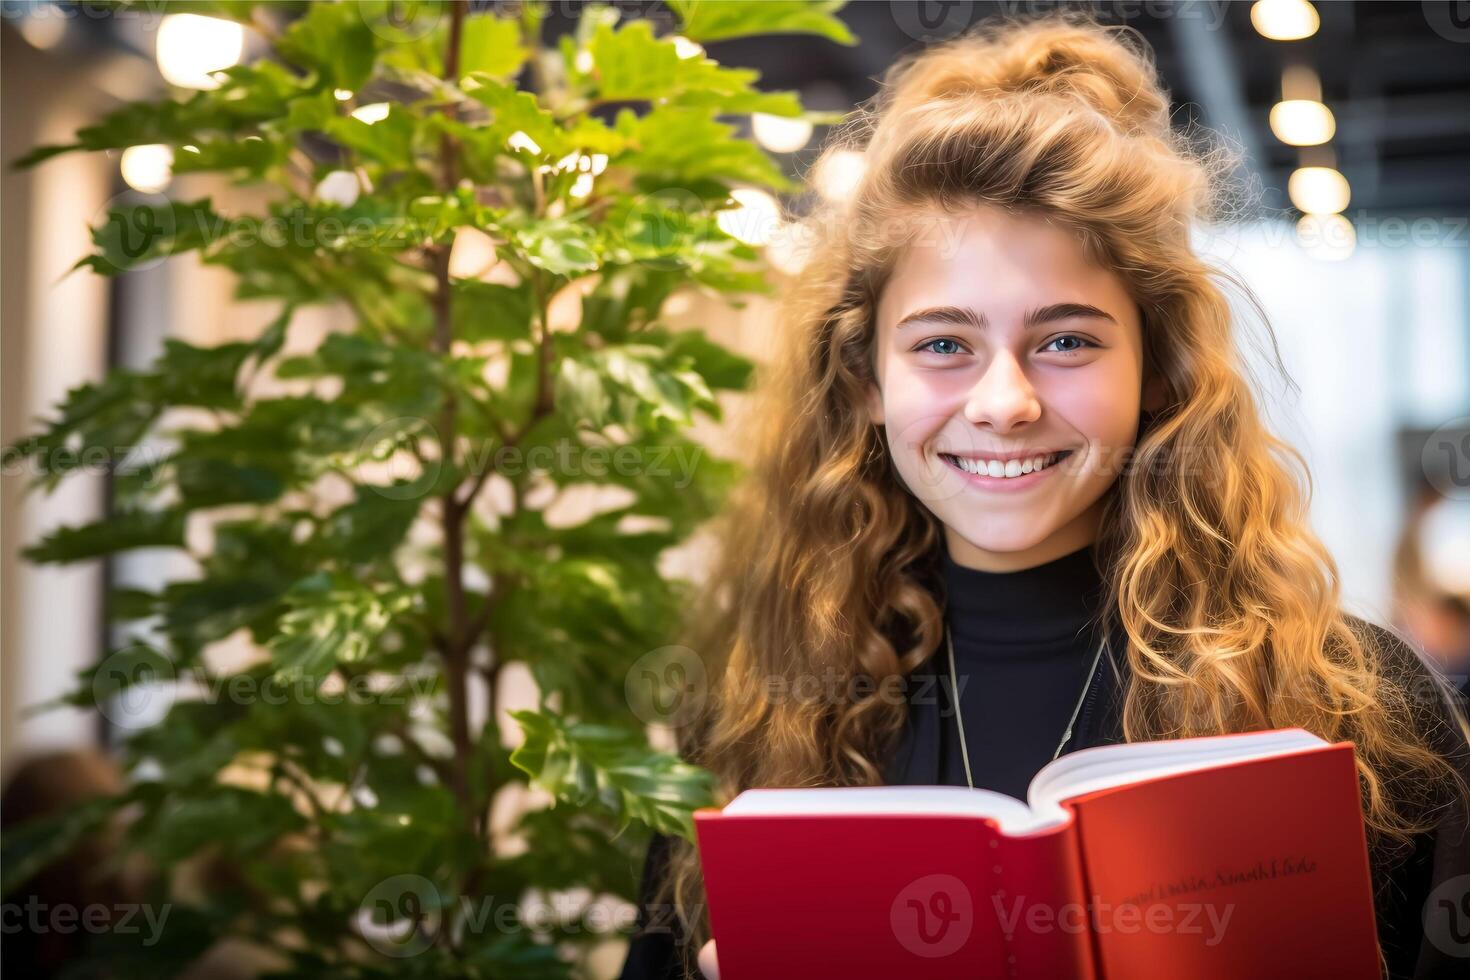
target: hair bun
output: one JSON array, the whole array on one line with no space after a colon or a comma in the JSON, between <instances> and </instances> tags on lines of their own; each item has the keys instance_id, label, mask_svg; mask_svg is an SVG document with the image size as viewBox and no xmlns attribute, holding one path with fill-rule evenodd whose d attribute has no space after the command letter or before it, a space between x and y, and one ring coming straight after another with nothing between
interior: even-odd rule
<instances>
[{"instance_id":1,"label":"hair bun","mask_svg":"<svg viewBox=\"0 0 1470 980\"><path fill-rule=\"evenodd\" d=\"M1169 97L1160 82L1151 56L1132 29L1055 16L1031 21L986 21L974 30L917 53L913 60L900 64L889 81L894 109L917 107L938 100L1034 93L1080 101L1111 120L1121 132L1162 137L1169 132Z\"/></svg>"}]
</instances>

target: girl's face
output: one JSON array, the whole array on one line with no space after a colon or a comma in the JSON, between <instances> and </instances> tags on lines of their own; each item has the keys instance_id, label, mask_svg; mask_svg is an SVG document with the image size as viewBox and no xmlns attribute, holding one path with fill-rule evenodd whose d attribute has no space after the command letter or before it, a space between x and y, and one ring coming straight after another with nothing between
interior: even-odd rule
<instances>
[{"instance_id":1,"label":"girl's face","mask_svg":"<svg viewBox=\"0 0 1470 980\"><path fill-rule=\"evenodd\" d=\"M1115 273L1092 263L1075 234L1040 218L983 206L965 217L934 217L935 227L945 230L906 248L881 296L877 312L876 387L870 391L869 418L883 426L896 468L907 487L944 523L949 552L959 564L995 572L1028 568L1074 551L1096 540L1103 497L1136 440L1144 394L1142 331L1138 308Z\"/></svg>"}]
</instances>

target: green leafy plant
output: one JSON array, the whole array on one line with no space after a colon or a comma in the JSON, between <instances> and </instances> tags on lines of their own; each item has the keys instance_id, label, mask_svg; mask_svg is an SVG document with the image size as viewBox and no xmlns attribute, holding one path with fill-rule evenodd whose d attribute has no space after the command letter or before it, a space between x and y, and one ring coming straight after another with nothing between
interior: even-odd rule
<instances>
[{"instance_id":1,"label":"green leafy plant","mask_svg":"<svg viewBox=\"0 0 1470 980\"><path fill-rule=\"evenodd\" d=\"M130 789L6 835L3 890L11 896L77 840L126 808L125 854L144 854L159 871L156 901L172 912L157 944L97 943L111 976L169 974L220 937L248 941L277 954L280 976L556 977L573 975L595 933L573 916L527 917L527 896L572 890L631 899L648 832L690 833L692 810L710 799L707 774L652 746L625 689L634 664L667 642L688 585L660 574L660 558L714 511L734 471L688 436L698 413L719 417L716 391L744 387L751 365L694 330L674 330L659 320L666 300L681 288L726 296L767 291L757 253L718 225L735 186L793 189L776 164L721 117L756 112L834 122L803 110L794 94L758 92L756 72L727 68L611 8L587 5L573 34L543 48L541 4L477 10L456 4L335 3L220 3L170 7L245 21L269 41L269 55L218 73L219 87L169 101L125 105L63 146L40 147L18 163L31 167L58 153L166 144L176 173L213 172L262 190L260 211L228 214L212 202L136 194L117 200L79 266L110 277L188 252L236 274L238 299L278 301L281 314L254 339L204 348L172 339L149 370L121 370L72 391L38 433L6 449L44 491L102 460L113 481L114 511L99 523L59 529L27 550L33 562L77 563L136 549L175 549L196 569L156 590L115 589L107 603L122 642L63 699L118 720ZM771 32L805 32L852 44L831 3L725 2L672 2L682 37L699 42ZM351 327L293 346L295 312L316 303L350 310ZM503 672L518 667L535 680L540 705L509 713L521 731L501 738ZM232 887L181 898L173 880L186 862L204 857L228 868ZM462 275L450 256L464 234L489 242L501 275ZM552 800L505 827L492 826L491 803L537 791ZM605 502L574 524L552 519L556 501L592 487ZM226 669L207 653L244 633L261 656ZM576 290L581 317L553 330L552 300Z\"/></svg>"}]
</instances>

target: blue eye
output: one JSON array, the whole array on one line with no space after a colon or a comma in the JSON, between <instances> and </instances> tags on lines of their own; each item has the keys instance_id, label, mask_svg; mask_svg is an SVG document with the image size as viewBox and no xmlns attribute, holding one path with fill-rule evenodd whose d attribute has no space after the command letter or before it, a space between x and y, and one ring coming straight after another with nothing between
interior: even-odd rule
<instances>
[{"instance_id":1,"label":"blue eye","mask_svg":"<svg viewBox=\"0 0 1470 980\"><path fill-rule=\"evenodd\" d=\"M942 354L951 354L958 353L963 349L957 340L950 338L936 338L920 345L915 350L930 350L935 353ZM938 344L949 345L954 349L935 349L934 345L940 345Z\"/></svg>"},{"instance_id":2,"label":"blue eye","mask_svg":"<svg viewBox=\"0 0 1470 980\"><path fill-rule=\"evenodd\" d=\"M1077 335L1061 335L1048 342L1042 349L1044 351L1056 344L1060 342L1069 340L1077 342L1078 346L1057 350L1056 352L1064 354L1076 354L1086 347L1096 347L1097 345Z\"/></svg>"}]
</instances>

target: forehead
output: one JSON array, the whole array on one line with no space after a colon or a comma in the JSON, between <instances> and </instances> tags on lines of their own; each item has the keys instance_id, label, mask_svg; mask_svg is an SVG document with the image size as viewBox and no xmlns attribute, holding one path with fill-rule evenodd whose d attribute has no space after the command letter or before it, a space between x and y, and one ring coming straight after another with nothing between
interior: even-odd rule
<instances>
[{"instance_id":1,"label":"forehead","mask_svg":"<svg viewBox=\"0 0 1470 980\"><path fill-rule=\"evenodd\" d=\"M912 241L903 248L883 289L877 310L879 323L889 325L916 309L941 305L969 306L995 320L1021 314L1038 305L1067 301L1095 304L1123 320L1132 305L1125 285L1116 273L1092 261L1078 232L1038 215L1018 214L987 206L957 215L938 215L921 223Z\"/></svg>"}]
</instances>

